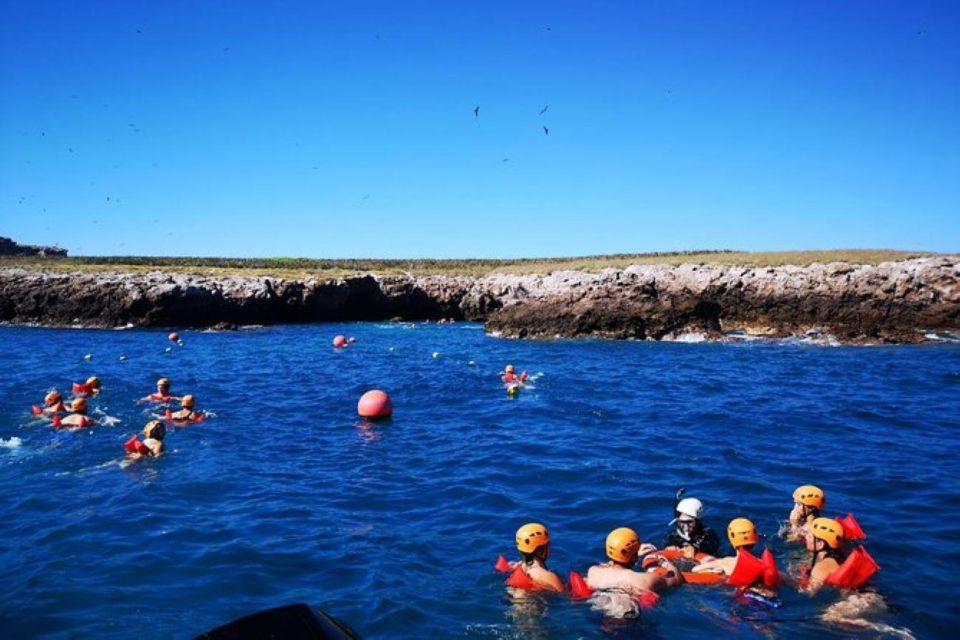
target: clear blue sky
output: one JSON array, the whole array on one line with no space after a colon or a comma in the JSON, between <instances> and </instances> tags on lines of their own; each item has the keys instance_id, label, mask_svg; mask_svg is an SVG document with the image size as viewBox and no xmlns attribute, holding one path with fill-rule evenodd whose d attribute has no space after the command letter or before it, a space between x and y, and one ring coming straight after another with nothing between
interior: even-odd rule
<instances>
[{"instance_id":1,"label":"clear blue sky","mask_svg":"<svg viewBox=\"0 0 960 640\"><path fill-rule=\"evenodd\" d=\"M569 255L703 248L775 249L857 247L960 251L960 2L886 1L846 2L308 2L172 1L64 2L6 0L0 9L0 233L22 242L60 244L76 254L362 257L495 257Z\"/></svg>"}]
</instances>

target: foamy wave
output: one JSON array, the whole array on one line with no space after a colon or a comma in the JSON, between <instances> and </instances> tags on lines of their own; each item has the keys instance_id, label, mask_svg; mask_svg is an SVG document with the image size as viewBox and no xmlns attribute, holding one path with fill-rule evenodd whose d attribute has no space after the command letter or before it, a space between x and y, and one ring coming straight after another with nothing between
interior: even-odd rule
<instances>
[{"instance_id":1,"label":"foamy wave","mask_svg":"<svg viewBox=\"0 0 960 640\"><path fill-rule=\"evenodd\" d=\"M5 439L0 438L0 447L11 449L19 448L22 444L22 440L16 436L12 436L11 438Z\"/></svg>"}]
</instances>

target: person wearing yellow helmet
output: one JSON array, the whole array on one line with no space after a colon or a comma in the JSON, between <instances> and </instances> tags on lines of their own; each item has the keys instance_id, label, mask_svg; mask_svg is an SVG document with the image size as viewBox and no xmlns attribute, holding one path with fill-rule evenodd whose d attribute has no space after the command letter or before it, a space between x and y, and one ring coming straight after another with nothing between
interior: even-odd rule
<instances>
[{"instance_id":1,"label":"person wearing yellow helmet","mask_svg":"<svg viewBox=\"0 0 960 640\"><path fill-rule=\"evenodd\" d=\"M616 591L625 592L635 597L648 592L658 592L680 585L682 581L681 572L666 558L658 557L656 571L642 572L634 569L639 557L656 551L654 544L642 543L635 531L627 527L620 527L608 534L605 543L606 554L609 561L590 567L586 577L586 586L595 591Z\"/></svg>"},{"instance_id":2,"label":"person wearing yellow helmet","mask_svg":"<svg viewBox=\"0 0 960 640\"><path fill-rule=\"evenodd\" d=\"M844 531L842 525L834 519L819 517L811 521L807 527L805 539L806 547L812 554L807 592L815 592L823 586L832 573L838 570L843 562Z\"/></svg>"},{"instance_id":3,"label":"person wearing yellow helmet","mask_svg":"<svg viewBox=\"0 0 960 640\"><path fill-rule=\"evenodd\" d=\"M61 419L55 415L54 422L54 426L71 427L88 427L96 425L96 420L87 415L88 405L87 400L81 397L73 400L71 404L71 409L72 413Z\"/></svg>"},{"instance_id":4,"label":"person wearing yellow helmet","mask_svg":"<svg viewBox=\"0 0 960 640\"><path fill-rule=\"evenodd\" d=\"M518 529L515 536L516 548L521 554L521 559L517 562L511 563L510 567L513 571L507 582L508 586L519 588L538 589L560 592L565 589L561 579L553 572L546 568L546 564L549 554L550 535L545 526L539 523L528 523Z\"/></svg>"},{"instance_id":5,"label":"person wearing yellow helmet","mask_svg":"<svg viewBox=\"0 0 960 640\"><path fill-rule=\"evenodd\" d=\"M44 400L44 408L42 409L42 413L48 415L67 412L68 410L64 403L61 393L56 390L52 390L45 395Z\"/></svg>"},{"instance_id":6,"label":"person wearing yellow helmet","mask_svg":"<svg viewBox=\"0 0 960 640\"><path fill-rule=\"evenodd\" d=\"M760 539L753 521L743 517L738 517L730 521L727 529L728 539L734 550L734 556L721 557L701 563L692 569L697 573L722 573L728 576L732 574L736 565L741 549L752 551Z\"/></svg>"},{"instance_id":7,"label":"person wearing yellow helmet","mask_svg":"<svg viewBox=\"0 0 960 640\"><path fill-rule=\"evenodd\" d=\"M171 419L178 421L196 421L201 414L198 412L194 411L195 405L195 396L191 394L187 394L182 397L181 402L181 410L178 411L171 414Z\"/></svg>"},{"instance_id":8,"label":"person wearing yellow helmet","mask_svg":"<svg viewBox=\"0 0 960 640\"><path fill-rule=\"evenodd\" d=\"M786 536L789 541L802 541L805 536L807 525L819 517L825 505L825 495L822 489L814 485L801 485L793 493L794 506L789 515L789 521L790 529Z\"/></svg>"},{"instance_id":9,"label":"person wearing yellow helmet","mask_svg":"<svg viewBox=\"0 0 960 640\"><path fill-rule=\"evenodd\" d=\"M148 395L141 400L141 402L146 402L167 403L179 400L177 396L172 395L171 390L171 381L167 378L163 377L158 379L156 385L156 392Z\"/></svg>"}]
</instances>

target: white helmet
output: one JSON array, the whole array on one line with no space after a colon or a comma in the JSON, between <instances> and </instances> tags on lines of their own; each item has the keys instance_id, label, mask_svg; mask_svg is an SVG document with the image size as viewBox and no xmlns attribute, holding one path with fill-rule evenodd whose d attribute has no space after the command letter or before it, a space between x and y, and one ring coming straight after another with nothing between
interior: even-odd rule
<instances>
[{"instance_id":1,"label":"white helmet","mask_svg":"<svg viewBox=\"0 0 960 640\"><path fill-rule=\"evenodd\" d=\"M699 499L693 498L685 498L677 504L675 509L677 517L670 523L672 524L682 516L688 516L698 520L701 518L704 508L702 503Z\"/></svg>"}]
</instances>

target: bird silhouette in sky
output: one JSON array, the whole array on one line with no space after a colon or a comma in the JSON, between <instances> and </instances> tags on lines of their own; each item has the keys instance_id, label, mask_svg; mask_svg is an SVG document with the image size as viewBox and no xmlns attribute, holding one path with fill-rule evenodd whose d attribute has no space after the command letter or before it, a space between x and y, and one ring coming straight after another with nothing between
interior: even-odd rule
<instances>
[{"instance_id":1,"label":"bird silhouette in sky","mask_svg":"<svg viewBox=\"0 0 960 640\"><path fill-rule=\"evenodd\" d=\"M473 111L475 115L475 117L478 117L479 113L479 110L480 108L478 104Z\"/></svg>"},{"instance_id":2,"label":"bird silhouette in sky","mask_svg":"<svg viewBox=\"0 0 960 640\"><path fill-rule=\"evenodd\" d=\"M543 128L545 135L549 135L549 130L547 126L543 126Z\"/></svg>"},{"instance_id":3,"label":"bird silhouette in sky","mask_svg":"<svg viewBox=\"0 0 960 640\"><path fill-rule=\"evenodd\" d=\"M509 162L510 159L508 158L504 158L503 157L502 162L505 163Z\"/></svg>"},{"instance_id":4,"label":"bird silhouette in sky","mask_svg":"<svg viewBox=\"0 0 960 640\"><path fill-rule=\"evenodd\" d=\"M548 110L550 105L548 104L542 108L539 112L539 116L540 114L541 116Z\"/></svg>"}]
</instances>

